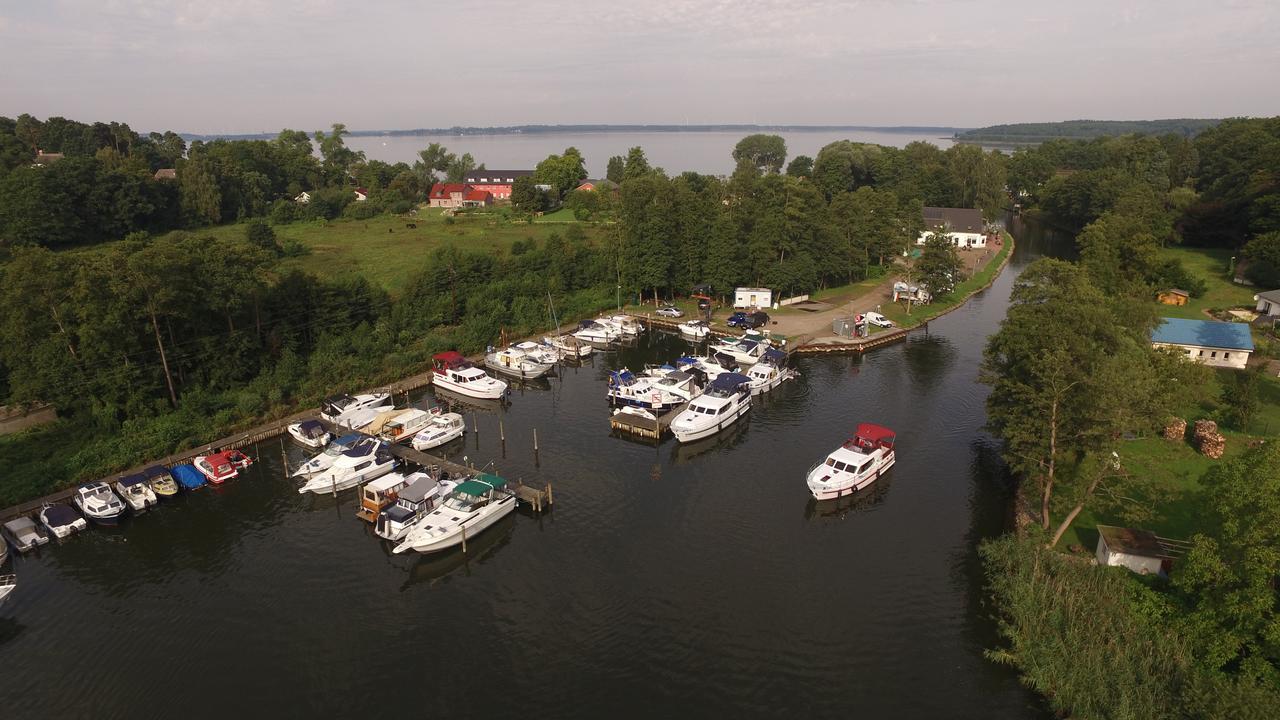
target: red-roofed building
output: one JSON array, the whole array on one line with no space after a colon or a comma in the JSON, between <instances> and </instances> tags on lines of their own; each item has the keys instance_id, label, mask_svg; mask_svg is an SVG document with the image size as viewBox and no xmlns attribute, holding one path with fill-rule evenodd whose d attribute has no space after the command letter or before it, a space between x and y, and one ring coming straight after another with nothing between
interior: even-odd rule
<instances>
[{"instance_id":1,"label":"red-roofed building","mask_svg":"<svg viewBox=\"0 0 1280 720\"><path fill-rule=\"evenodd\" d=\"M475 188L465 183L437 183L432 186L428 196L429 206L445 208L466 207L489 206L493 204L493 196L491 192Z\"/></svg>"}]
</instances>

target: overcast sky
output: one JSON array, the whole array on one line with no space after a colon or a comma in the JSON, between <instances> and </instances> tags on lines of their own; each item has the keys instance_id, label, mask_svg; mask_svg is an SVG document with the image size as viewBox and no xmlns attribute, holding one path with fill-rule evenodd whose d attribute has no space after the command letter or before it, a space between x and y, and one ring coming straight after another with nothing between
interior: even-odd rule
<instances>
[{"instance_id":1,"label":"overcast sky","mask_svg":"<svg viewBox=\"0 0 1280 720\"><path fill-rule=\"evenodd\" d=\"M236 0L0 0L0 115L60 115L85 121L121 120L142 131L165 129L200 133L276 131L283 127L313 130L340 121L355 129L578 123L732 123L979 126L996 123L1084 118L1131 119L1280 115L1280 0L1162 1L1086 0L833 2L828 0L521 0L424 1Z\"/></svg>"}]
</instances>

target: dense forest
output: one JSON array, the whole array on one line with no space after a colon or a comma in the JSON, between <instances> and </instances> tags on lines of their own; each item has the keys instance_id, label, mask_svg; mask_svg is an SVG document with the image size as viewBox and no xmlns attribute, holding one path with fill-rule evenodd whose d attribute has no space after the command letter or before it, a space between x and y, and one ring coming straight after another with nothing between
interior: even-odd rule
<instances>
[{"instance_id":1,"label":"dense forest","mask_svg":"<svg viewBox=\"0 0 1280 720\"><path fill-rule=\"evenodd\" d=\"M1116 137L1126 135L1157 135L1172 134L1184 137L1193 137L1221 121L1213 119L1165 119L1167 120L1122 121L1078 120L1043 123L1021 123L996 125L970 130L955 134L957 142L1005 144L1034 144L1055 139L1090 139L1100 137Z\"/></svg>"},{"instance_id":2,"label":"dense forest","mask_svg":"<svg viewBox=\"0 0 1280 720\"><path fill-rule=\"evenodd\" d=\"M1009 646L994 656L1021 668L1028 683L1045 694L1059 713L1092 717L1273 717L1280 702L1280 600L1274 579L1280 575L1280 520L1274 444L1266 444L1219 465L1201 480L1207 495L1188 553L1177 562L1172 578L1141 580L1124 570L1098 571L1054 551L1072 522L1086 508L1108 507L1122 516L1141 519L1153 503L1151 480L1129 470L1124 439L1153 434L1182 408L1206 400L1209 369L1149 343L1159 315L1152 299L1157 288L1177 286L1202 294L1206 283L1175 261L1162 260L1161 248L1176 243L1239 249L1260 281L1280 265L1280 118L1225 121L1192 139L1175 135L1058 140L1015 152L1008 160L1010 192L1023 206L1074 235L1080 260L1039 259L1020 275L1006 318L986 347L981 379L992 387L987 403L989 427L1002 439L1006 462L1020 480L1030 526L1024 542L1010 538L988 544L983 554ZM1240 371L1222 398L1228 409L1245 413L1251 372Z\"/></svg>"}]
</instances>

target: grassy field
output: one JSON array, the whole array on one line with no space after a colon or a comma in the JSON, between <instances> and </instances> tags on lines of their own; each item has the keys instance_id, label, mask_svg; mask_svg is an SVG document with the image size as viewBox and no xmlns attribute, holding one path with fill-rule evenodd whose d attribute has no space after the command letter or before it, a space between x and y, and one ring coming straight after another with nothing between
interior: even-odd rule
<instances>
[{"instance_id":1,"label":"grassy field","mask_svg":"<svg viewBox=\"0 0 1280 720\"><path fill-rule=\"evenodd\" d=\"M542 245L552 233L563 232L562 227L502 222L497 216L479 215L473 216L463 215L448 221L438 209L422 208L416 217L378 216L369 220L346 220L301 222L273 227L281 244L294 239L309 248L310 254L282 261L285 267L298 267L325 278L354 272L380 284L394 295L403 290L411 276L434 250L452 244L462 249L490 252L506 252L514 242L535 239ZM236 224L198 230L197 233L228 237L242 235L245 226ZM581 226L589 237L595 237L601 230L584 222Z\"/></svg>"},{"instance_id":2,"label":"grassy field","mask_svg":"<svg viewBox=\"0 0 1280 720\"><path fill-rule=\"evenodd\" d=\"M1206 292L1201 298L1191 298L1185 306L1174 306L1160 305L1163 316L1196 319L1206 319L1205 311L1212 308L1229 308L1239 306L1254 306L1253 295L1258 289L1234 284L1228 274L1232 251L1224 249L1190 248L1177 247L1162 249L1161 258L1179 259L1192 274L1203 279L1209 285Z\"/></svg>"},{"instance_id":3,"label":"grassy field","mask_svg":"<svg viewBox=\"0 0 1280 720\"><path fill-rule=\"evenodd\" d=\"M922 306L914 306L909 315L902 303L891 303L883 307L882 314L900 327L909 328L919 325L963 303L974 293L988 285L995 276L1014 246L1012 238L1006 231L999 251L993 256L981 270L958 285L955 290L947 300Z\"/></svg>"}]
</instances>

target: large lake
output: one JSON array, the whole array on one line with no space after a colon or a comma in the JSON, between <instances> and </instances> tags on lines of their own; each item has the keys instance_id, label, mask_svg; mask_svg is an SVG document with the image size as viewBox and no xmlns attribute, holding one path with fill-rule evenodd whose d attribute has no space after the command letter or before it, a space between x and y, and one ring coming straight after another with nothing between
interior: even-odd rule
<instances>
[{"instance_id":1,"label":"large lake","mask_svg":"<svg viewBox=\"0 0 1280 720\"><path fill-rule=\"evenodd\" d=\"M688 348L676 336L650 335L637 348L597 354L592 365L563 371L543 387L517 391L508 410L467 416L480 427L447 450L514 479L555 483L555 510L540 517L520 512L469 542L469 553L396 557L355 516L355 492L332 497L299 496L283 472L282 451L292 466L307 456L303 449L275 439L255 448L259 463L222 488L190 493L114 530L97 529L10 562L20 585L0 611L0 713L5 718L263 717L888 718L1044 719L1048 715L1008 668L988 662L982 652L997 641L974 550L981 540L1003 531L1008 488L992 439L984 432L986 388L975 381L984 343L1005 314L1013 279L1028 262L1055 247L1014 225L1021 242L1010 266L991 288L902 343L866 355L799 359L800 378L759 399L747 421L698 445L644 445L610 436L605 395L608 369L671 359ZM803 477L861 421L881 422L899 432L899 463L867 492L835 503L810 499ZM534 428L541 445L540 464L531 453ZM421 407L433 402L429 391L414 398Z\"/></svg>"},{"instance_id":2,"label":"large lake","mask_svg":"<svg viewBox=\"0 0 1280 720\"><path fill-rule=\"evenodd\" d=\"M651 164L662 168L672 175L687 171L711 174L727 174L733 171L732 149L748 132L602 132L495 135L378 136L347 138L347 147L364 152L368 158L391 162L414 162L418 152L434 141L440 143L456 154L468 153L491 169L531 169L550 154L562 152L566 147L575 147L583 153L590 177L603 177L610 156L627 154L630 147L640 146L644 149ZM847 131L789 131L776 133L786 140L789 158L799 155L815 156L822 147L834 141L847 139L852 141L902 147L913 141L929 142L944 148L953 144L950 138L939 137L942 133L878 130L851 130Z\"/></svg>"}]
</instances>

